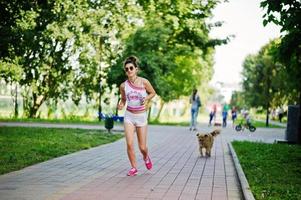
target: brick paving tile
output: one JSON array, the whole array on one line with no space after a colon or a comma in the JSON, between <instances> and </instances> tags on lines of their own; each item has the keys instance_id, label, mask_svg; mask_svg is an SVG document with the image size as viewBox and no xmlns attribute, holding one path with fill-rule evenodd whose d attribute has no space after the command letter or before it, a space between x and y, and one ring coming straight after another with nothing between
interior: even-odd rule
<instances>
[{"instance_id":1,"label":"brick paving tile","mask_svg":"<svg viewBox=\"0 0 301 200\"><path fill-rule=\"evenodd\" d=\"M138 175L134 177L127 177L126 174L130 167L125 148L125 140L123 139L113 143L82 151L51 160L14 172L0 176L0 200L95 200L118 199L193 199L212 200L216 199L221 200L225 199L230 200L242 199L241 192L233 162L228 147L227 143L234 138L237 138L237 133L234 134L231 128L223 129L221 135L216 137L212 152L212 156L209 158L200 156L198 150L198 143L194 132L188 131L187 127L159 126L149 126L148 140L149 146L149 150L154 166L151 171L146 170L142 157L138 151L137 142L135 144L138 167ZM213 129L206 126L200 126L199 130L206 132ZM271 140L267 135L263 135L267 140ZM241 140L244 136L239 136Z\"/></svg>"},{"instance_id":2,"label":"brick paving tile","mask_svg":"<svg viewBox=\"0 0 301 200\"><path fill-rule=\"evenodd\" d=\"M212 198L212 194L210 193L198 193L196 197L197 200L211 200Z\"/></svg>"}]
</instances>

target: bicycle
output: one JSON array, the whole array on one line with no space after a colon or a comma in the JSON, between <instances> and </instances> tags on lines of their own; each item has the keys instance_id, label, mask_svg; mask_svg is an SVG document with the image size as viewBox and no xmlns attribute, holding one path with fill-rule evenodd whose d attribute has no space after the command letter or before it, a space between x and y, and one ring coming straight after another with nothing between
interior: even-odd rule
<instances>
[{"instance_id":1,"label":"bicycle","mask_svg":"<svg viewBox=\"0 0 301 200\"><path fill-rule=\"evenodd\" d=\"M241 131L242 130L247 129L251 132L255 132L256 131L256 127L255 126L250 123L252 122L245 122L244 124L244 120L241 120L239 124L235 126L235 130L237 131Z\"/></svg>"}]
</instances>

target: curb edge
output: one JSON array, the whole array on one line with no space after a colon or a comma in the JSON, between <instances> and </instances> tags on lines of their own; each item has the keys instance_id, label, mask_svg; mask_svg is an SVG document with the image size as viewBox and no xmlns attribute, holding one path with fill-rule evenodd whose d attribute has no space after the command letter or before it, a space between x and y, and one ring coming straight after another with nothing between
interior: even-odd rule
<instances>
[{"instance_id":1,"label":"curb edge","mask_svg":"<svg viewBox=\"0 0 301 200\"><path fill-rule=\"evenodd\" d=\"M243 171L239 161L236 153L230 141L228 144L228 146L229 146L233 161L234 161L234 163L238 177L242 191L243 195L245 200L255 200L255 199L251 191L249 184Z\"/></svg>"}]
</instances>

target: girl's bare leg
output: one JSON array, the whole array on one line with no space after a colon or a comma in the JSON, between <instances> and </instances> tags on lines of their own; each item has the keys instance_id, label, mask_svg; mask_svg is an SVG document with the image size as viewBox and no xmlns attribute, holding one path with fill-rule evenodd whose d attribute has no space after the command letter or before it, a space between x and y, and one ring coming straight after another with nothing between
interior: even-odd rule
<instances>
[{"instance_id":1,"label":"girl's bare leg","mask_svg":"<svg viewBox=\"0 0 301 200\"><path fill-rule=\"evenodd\" d=\"M135 126L133 124L129 123L124 123L125 132L125 136L127 145L127 152L130 163L133 168L137 168L136 157L135 158L134 141L134 136Z\"/></svg>"},{"instance_id":2,"label":"girl's bare leg","mask_svg":"<svg viewBox=\"0 0 301 200\"><path fill-rule=\"evenodd\" d=\"M142 126L144 127L137 127L136 129L137 133L138 143L139 149L143 156L144 161L146 158L147 160L148 153L148 149L146 143L147 145L147 126Z\"/></svg>"}]
</instances>

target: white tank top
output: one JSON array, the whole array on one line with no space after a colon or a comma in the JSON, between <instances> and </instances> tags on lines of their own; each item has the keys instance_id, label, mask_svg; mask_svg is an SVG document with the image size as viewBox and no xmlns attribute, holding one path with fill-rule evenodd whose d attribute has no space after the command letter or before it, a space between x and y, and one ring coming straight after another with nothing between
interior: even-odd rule
<instances>
[{"instance_id":1,"label":"white tank top","mask_svg":"<svg viewBox=\"0 0 301 200\"><path fill-rule=\"evenodd\" d=\"M125 83L125 92L127 104L127 110L132 111L141 111L145 110L145 106L143 105L142 104L143 99L147 96L147 93L144 87L138 87L134 85L128 80L126 80Z\"/></svg>"}]
</instances>

